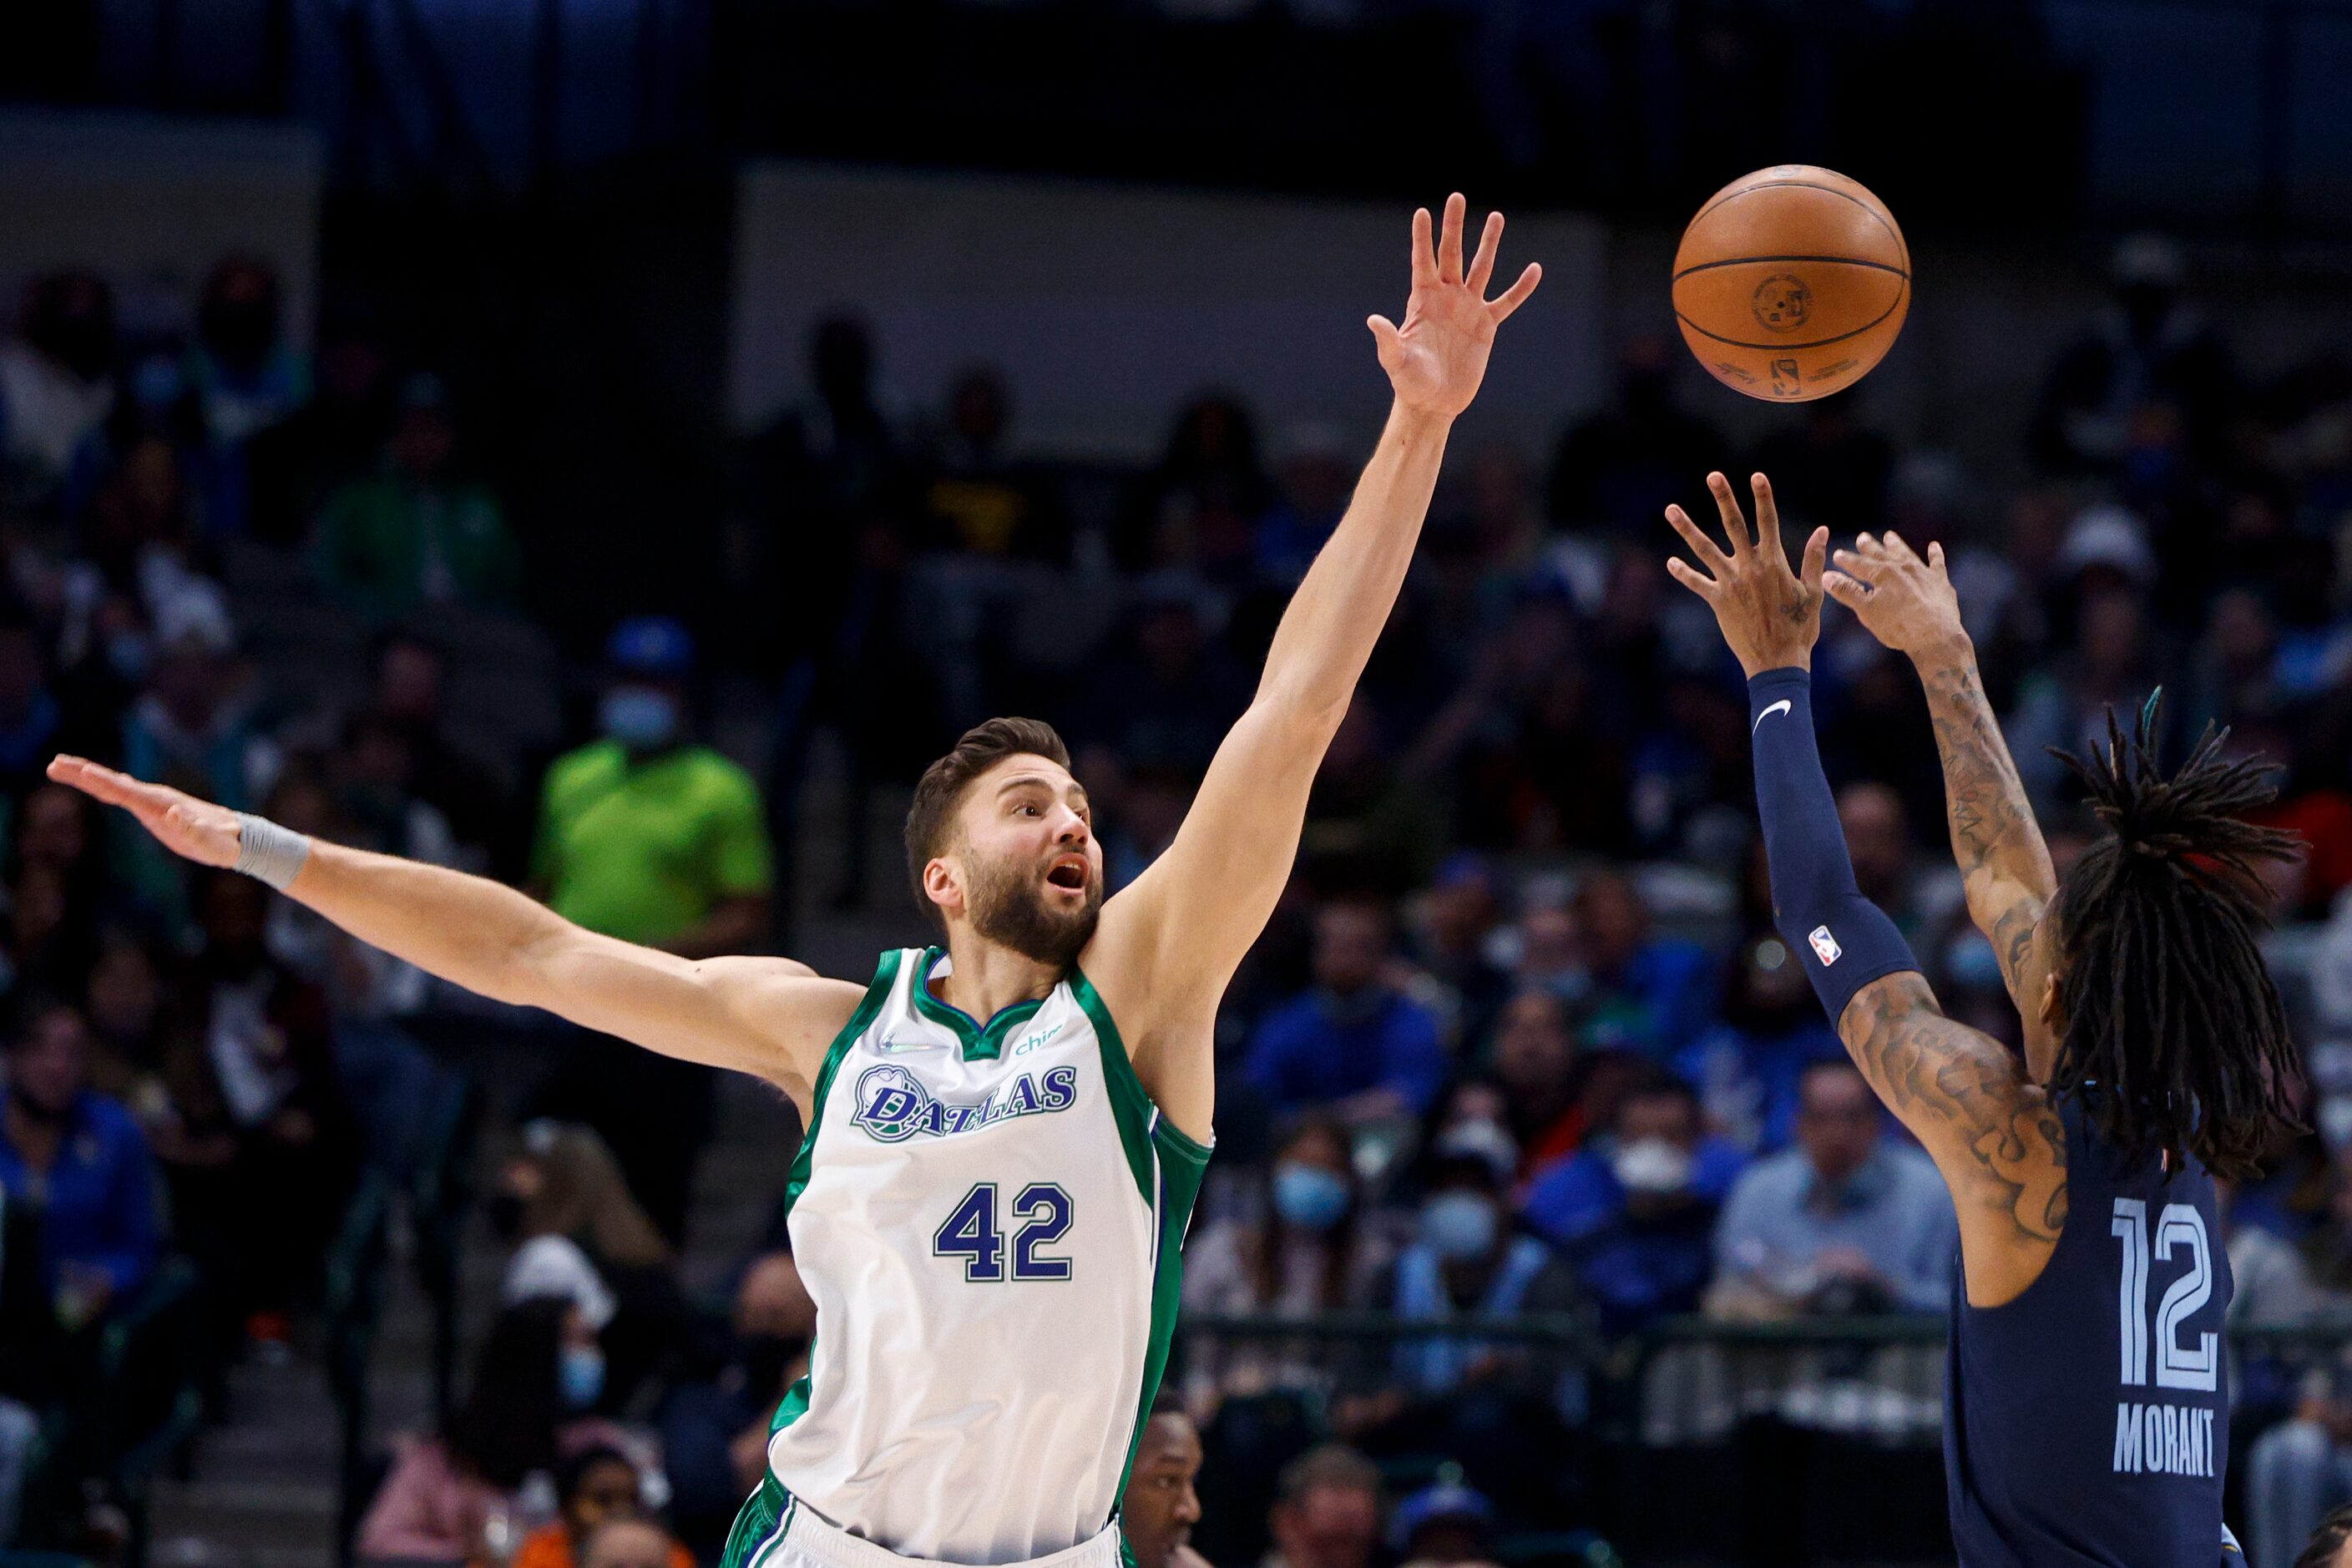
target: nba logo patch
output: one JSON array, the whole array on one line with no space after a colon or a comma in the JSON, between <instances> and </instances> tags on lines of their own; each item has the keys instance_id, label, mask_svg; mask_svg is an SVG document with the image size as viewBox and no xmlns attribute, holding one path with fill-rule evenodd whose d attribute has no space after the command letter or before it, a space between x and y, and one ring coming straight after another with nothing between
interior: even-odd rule
<instances>
[{"instance_id":1,"label":"nba logo patch","mask_svg":"<svg viewBox=\"0 0 2352 1568\"><path fill-rule=\"evenodd\" d=\"M1842 955L1842 949L1825 924L1814 928L1809 934L1808 941L1823 967L1833 965Z\"/></svg>"}]
</instances>

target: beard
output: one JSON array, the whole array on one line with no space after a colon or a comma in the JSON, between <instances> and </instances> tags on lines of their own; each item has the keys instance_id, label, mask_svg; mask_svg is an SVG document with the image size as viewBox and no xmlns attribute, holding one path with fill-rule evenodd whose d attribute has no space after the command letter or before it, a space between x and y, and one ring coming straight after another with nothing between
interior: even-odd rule
<instances>
[{"instance_id":1,"label":"beard","mask_svg":"<svg viewBox=\"0 0 2352 1568\"><path fill-rule=\"evenodd\" d=\"M1084 900L1076 910L1058 910L1047 901L1041 877L1030 869L1004 861L986 861L974 866L969 909L974 933L1029 959L1059 971L1068 971L1095 931L1102 900L1100 883L1090 869Z\"/></svg>"}]
</instances>

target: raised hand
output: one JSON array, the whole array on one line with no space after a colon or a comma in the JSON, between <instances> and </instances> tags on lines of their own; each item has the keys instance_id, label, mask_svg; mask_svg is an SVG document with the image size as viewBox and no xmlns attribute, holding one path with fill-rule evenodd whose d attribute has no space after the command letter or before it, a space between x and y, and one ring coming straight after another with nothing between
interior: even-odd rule
<instances>
[{"instance_id":1,"label":"raised hand","mask_svg":"<svg viewBox=\"0 0 2352 1568\"><path fill-rule=\"evenodd\" d=\"M1481 384L1496 329L1531 295L1540 280L1540 268L1531 262L1504 294L1490 301L1486 298L1505 220L1499 212L1488 215L1475 255L1465 272L1463 243L1466 202L1457 192L1445 202L1442 229L1433 246L1431 213L1417 209L1412 221L1412 289L1402 327L1377 314L1369 319L1381 363L1390 376L1399 405L1414 411L1450 419L1467 408Z\"/></svg>"},{"instance_id":2,"label":"raised hand","mask_svg":"<svg viewBox=\"0 0 2352 1568\"><path fill-rule=\"evenodd\" d=\"M1858 534L1854 549L1835 552L1836 568L1822 577L1827 595L1854 613L1864 627L1886 647L1914 656L1961 644L1967 637L1940 544L1930 542L1924 560L1896 534Z\"/></svg>"},{"instance_id":3,"label":"raised hand","mask_svg":"<svg viewBox=\"0 0 2352 1568\"><path fill-rule=\"evenodd\" d=\"M1800 568L1792 573L1782 545L1777 510L1768 479L1759 472L1751 480L1759 529L1752 534L1731 485L1721 472L1713 472L1706 479L1718 508L1729 550L1721 549L1678 505L1667 507L1665 515L1698 561L1698 568L1675 556L1666 561L1669 574L1708 604L1728 645L1748 676L1779 667L1809 667L1811 648L1818 637L1828 530L1817 527L1806 542Z\"/></svg>"},{"instance_id":4,"label":"raised hand","mask_svg":"<svg viewBox=\"0 0 2352 1568\"><path fill-rule=\"evenodd\" d=\"M240 827L235 812L165 786L150 784L79 757L59 754L46 770L50 780L71 786L105 804L125 808L163 846L182 857L210 867L235 867L240 853Z\"/></svg>"}]
</instances>

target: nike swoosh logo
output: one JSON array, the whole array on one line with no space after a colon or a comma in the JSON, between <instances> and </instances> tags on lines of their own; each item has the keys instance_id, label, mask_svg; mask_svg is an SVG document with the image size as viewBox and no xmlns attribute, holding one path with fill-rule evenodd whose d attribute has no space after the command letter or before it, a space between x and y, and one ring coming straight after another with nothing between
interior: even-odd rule
<instances>
[{"instance_id":1,"label":"nike swoosh logo","mask_svg":"<svg viewBox=\"0 0 2352 1568\"><path fill-rule=\"evenodd\" d=\"M1781 700L1766 707L1758 716L1751 727L1751 735L1759 728L1764 720L1779 713L1787 713L1792 710L1791 700Z\"/></svg>"}]
</instances>

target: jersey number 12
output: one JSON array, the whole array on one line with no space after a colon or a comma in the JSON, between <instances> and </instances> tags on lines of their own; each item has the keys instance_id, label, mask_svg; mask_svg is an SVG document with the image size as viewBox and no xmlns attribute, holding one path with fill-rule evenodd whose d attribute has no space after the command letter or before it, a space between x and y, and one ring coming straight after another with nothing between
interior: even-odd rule
<instances>
[{"instance_id":1,"label":"jersey number 12","mask_svg":"<svg viewBox=\"0 0 2352 1568\"><path fill-rule=\"evenodd\" d=\"M2206 1305L2212 1292L2214 1276L2210 1246L2202 1215L2191 1205L2175 1204L2163 1206L2156 1227L2153 1258L2168 1262L2178 1248L2187 1248L2189 1268L2168 1289L2157 1309L2154 1326L2156 1385L2165 1388L2208 1393L2216 1391L2220 1363L2217 1332L2201 1332L2193 1346L2179 1342L2180 1323ZM2149 1327L2147 1306L2151 1255L2146 1200L2116 1197L2111 1230L2122 1244L2123 1257L2119 1289L2121 1382L2129 1387L2148 1384Z\"/></svg>"}]
</instances>

